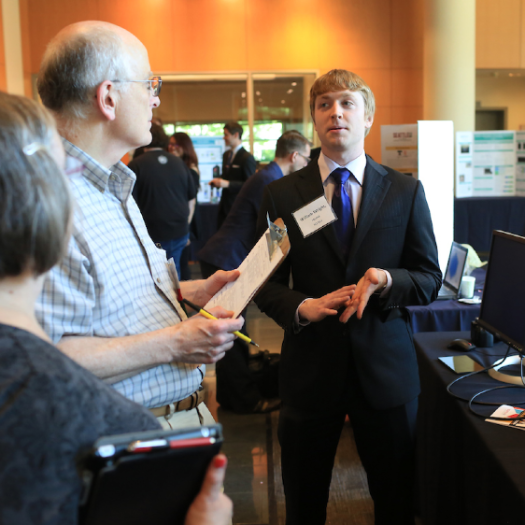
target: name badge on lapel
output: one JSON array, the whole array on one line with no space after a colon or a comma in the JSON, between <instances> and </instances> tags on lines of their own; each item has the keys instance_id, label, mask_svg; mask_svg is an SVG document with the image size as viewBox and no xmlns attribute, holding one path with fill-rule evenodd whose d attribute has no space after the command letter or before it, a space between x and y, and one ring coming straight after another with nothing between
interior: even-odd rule
<instances>
[{"instance_id":1,"label":"name badge on lapel","mask_svg":"<svg viewBox=\"0 0 525 525\"><path fill-rule=\"evenodd\" d=\"M337 220L337 218L332 209L325 196L323 195L293 213L292 214L299 227L304 238L309 236Z\"/></svg>"}]
</instances>

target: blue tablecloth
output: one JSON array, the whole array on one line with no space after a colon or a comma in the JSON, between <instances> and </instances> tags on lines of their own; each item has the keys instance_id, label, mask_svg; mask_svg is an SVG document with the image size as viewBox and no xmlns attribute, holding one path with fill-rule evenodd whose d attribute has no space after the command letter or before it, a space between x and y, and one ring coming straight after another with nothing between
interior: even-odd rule
<instances>
[{"instance_id":1,"label":"blue tablecloth","mask_svg":"<svg viewBox=\"0 0 525 525\"><path fill-rule=\"evenodd\" d=\"M480 314L480 304L474 305L463 304L455 300L447 300L445 301L435 301L427 306L414 306L408 307L408 310L414 333L421 332L464 331L470 331L471 322ZM484 284L486 272L484 268L473 270L472 275L476 278L475 295L481 296Z\"/></svg>"}]
</instances>

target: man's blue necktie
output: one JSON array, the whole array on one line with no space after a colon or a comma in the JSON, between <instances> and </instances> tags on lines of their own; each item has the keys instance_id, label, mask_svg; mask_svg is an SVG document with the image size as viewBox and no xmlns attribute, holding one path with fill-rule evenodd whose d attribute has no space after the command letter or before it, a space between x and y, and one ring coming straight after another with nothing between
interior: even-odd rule
<instances>
[{"instance_id":1,"label":"man's blue necktie","mask_svg":"<svg viewBox=\"0 0 525 525\"><path fill-rule=\"evenodd\" d=\"M347 168L338 168L331 173L331 175L336 183L335 191L332 200L332 207L337 217L337 221L334 223L335 231L341 246L342 251L345 257L348 255L354 230L355 228L353 215L352 202L344 187L345 183L352 174Z\"/></svg>"}]
</instances>

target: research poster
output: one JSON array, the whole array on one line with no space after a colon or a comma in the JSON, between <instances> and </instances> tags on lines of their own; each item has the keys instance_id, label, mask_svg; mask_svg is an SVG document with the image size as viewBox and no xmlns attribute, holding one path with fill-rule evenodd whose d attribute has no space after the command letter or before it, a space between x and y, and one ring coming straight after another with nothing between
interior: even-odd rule
<instances>
[{"instance_id":1,"label":"research poster","mask_svg":"<svg viewBox=\"0 0 525 525\"><path fill-rule=\"evenodd\" d=\"M516 159L515 132L511 131L474 132L473 171L473 197L496 196L511 196L515 194Z\"/></svg>"},{"instance_id":2,"label":"research poster","mask_svg":"<svg viewBox=\"0 0 525 525\"><path fill-rule=\"evenodd\" d=\"M198 202L218 202L220 198L220 190L212 188L207 184L214 176L214 168L218 177L222 168L222 157L225 150L225 145L223 137L192 137L193 144L199 161L200 181L201 188L197 196Z\"/></svg>"},{"instance_id":3,"label":"research poster","mask_svg":"<svg viewBox=\"0 0 525 525\"><path fill-rule=\"evenodd\" d=\"M407 124L405 125L385 125L381 126L382 159L381 163L390 167L402 173L408 174L418 179L418 129L417 124Z\"/></svg>"},{"instance_id":4,"label":"research poster","mask_svg":"<svg viewBox=\"0 0 525 525\"><path fill-rule=\"evenodd\" d=\"M473 154L474 132L457 132L456 137L456 197L471 197L473 189L473 167L472 162Z\"/></svg>"},{"instance_id":5,"label":"research poster","mask_svg":"<svg viewBox=\"0 0 525 525\"><path fill-rule=\"evenodd\" d=\"M525 131L515 131L516 139L516 167L515 190L517 196L525 196Z\"/></svg>"},{"instance_id":6,"label":"research poster","mask_svg":"<svg viewBox=\"0 0 525 525\"><path fill-rule=\"evenodd\" d=\"M519 177L520 148L523 153L523 171L521 178L525 176L525 133L521 141L521 146L517 131L480 131L478 132L456 132L456 197L512 196L517 194L517 186L516 182Z\"/></svg>"}]
</instances>

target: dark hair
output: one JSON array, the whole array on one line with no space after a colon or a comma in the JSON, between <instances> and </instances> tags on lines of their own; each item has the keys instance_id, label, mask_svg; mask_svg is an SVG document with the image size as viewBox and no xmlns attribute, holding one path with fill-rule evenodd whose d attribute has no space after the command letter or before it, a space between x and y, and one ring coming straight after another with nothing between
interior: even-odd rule
<instances>
[{"instance_id":1,"label":"dark hair","mask_svg":"<svg viewBox=\"0 0 525 525\"><path fill-rule=\"evenodd\" d=\"M310 143L301 133L295 130L289 130L282 134L281 136L277 141L275 155L276 158L282 158L294 152L303 152Z\"/></svg>"},{"instance_id":2,"label":"dark hair","mask_svg":"<svg viewBox=\"0 0 525 525\"><path fill-rule=\"evenodd\" d=\"M54 121L44 108L33 100L0 92L0 145L3 160L0 164L0 278L19 275L28 270L39 276L52 268L60 259L66 250L71 219L72 206L68 182L53 157L51 152L55 131Z\"/></svg>"},{"instance_id":3,"label":"dark hair","mask_svg":"<svg viewBox=\"0 0 525 525\"><path fill-rule=\"evenodd\" d=\"M229 133L233 135L233 134L238 133L239 135L239 139L241 139L242 138L243 130L242 126L237 122L235 121L230 121L225 124L224 129L228 130Z\"/></svg>"},{"instance_id":4,"label":"dark hair","mask_svg":"<svg viewBox=\"0 0 525 525\"><path fill-rule=\"evenodd\" d=\"M105 80L110 80L128 77L128 57L125 52L123 42L119 35L105 27L94 25L85 31L76 35L65 42L58 39L52 40L45 51L37 81L37 88L44 105L48 108L66 117L77 119L84 119L93 106L92 96L98 85ZM128 89L129 83L115 84L115 89Z\"/></svg>"},{"instance_id":5,"label":"dark hair","mask_svg":"<svg viewBox=\"0 0 525 525\"><path fill-rule=\"evenodd\" d=\"M196 165L198 168L198 160L191 138L186 133L182 132L178 132L171 136L175 139L177 146L181 147L183 151L182 159L189 168L194 168Z\"/></svg>"},{"instance_id":6,"label":"dark hair","mask_svg":"<svg viewBox=\"0 0 525 525\"><path fill-rule=\"evenodd\" d=\"M169 138L166 134L162 126L152 123L150 131L152 136L152 140L147 147L152 148L161 148L166 150L169 143Z\"/></svg>"}]
</instances>

